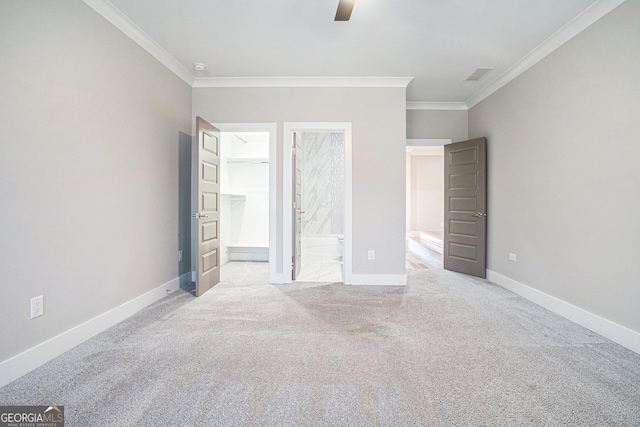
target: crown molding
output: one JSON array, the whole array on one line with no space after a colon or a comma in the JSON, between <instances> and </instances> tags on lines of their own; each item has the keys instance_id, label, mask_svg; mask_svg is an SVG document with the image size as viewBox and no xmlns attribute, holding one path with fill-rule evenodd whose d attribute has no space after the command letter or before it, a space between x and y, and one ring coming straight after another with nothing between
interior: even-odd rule
<instances>
[{"instance_id":1,"label":"crown molding","mask_svg":"<svg viewBox=\"0 0 640 427\"><path fill-rule=\"evenodd\" d=\"M598 20L627 0L599 0L552 35L490 83L466 101L467 108L471 108L479 103L527 70Z\"/></svg>"},{"instance_id":2,"label":"crown molding","mask_svg":"<svg viewBox=\"0 0 640 427\"><path fill-rule=\"evenodd\" d=\"M107 0L83 0L86 4L112 24L144 49L166 67L189 85L193 87L194 76L174 58L147 34Z\"/></svg>"},{"instance_id":3,"label":"crown molding","mask_svg":"<svg viewBox=\"0 0 640 427\"><path fill-rule=\"evenodd\" d=\"M185 82L195 88L250 87L407 87L414 77L235 77L222 77L196 78L181 64L141 29L107 0L82 0L90 7L130 38ZM407 102L406 110L468 110L504 86L558 48L621 4L627 0L599 0L555 33L465 102Z\"/></svg>"},{"instance_id":4,"label":"crown molding","mask_svg":"<svg viewBox=\"0 0 640 427\"><path fill-rule=\"evenodd\" d=\"M382 87L386 88L393 87L397 87L406 88L414 77L209 77L207 78L195 78L193 85L194 88L269 87Z\"/></svg>"},{"instance_id":5,"label":"crown molding","mask_svg":"<svg viewBox=\"0 0 640 427\"><path fill-rule=\"evenodd\" d=\"M406 103L406 110L455 110L468 110L467 106L465 102L415 102L411 101Z\"/></svg>"}]
</instances>

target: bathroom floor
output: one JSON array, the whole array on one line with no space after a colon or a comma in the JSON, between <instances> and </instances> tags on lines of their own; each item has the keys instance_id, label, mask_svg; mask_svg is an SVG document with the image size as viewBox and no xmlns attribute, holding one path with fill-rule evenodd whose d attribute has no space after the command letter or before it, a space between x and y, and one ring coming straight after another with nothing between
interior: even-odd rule
<instances>
[{"instance_id":1,"label":"bathroom floor","mask_svg":"<svg viewBox=\"0 0 640 427\"><path fill-rule=\"evenodd\" d=\"M343 282L343 270L342 255L343 249L339 242L337 237L314 237L302 236L302 244L301 269L296 281L319 282Z\"/></svg>"}]
</instances>

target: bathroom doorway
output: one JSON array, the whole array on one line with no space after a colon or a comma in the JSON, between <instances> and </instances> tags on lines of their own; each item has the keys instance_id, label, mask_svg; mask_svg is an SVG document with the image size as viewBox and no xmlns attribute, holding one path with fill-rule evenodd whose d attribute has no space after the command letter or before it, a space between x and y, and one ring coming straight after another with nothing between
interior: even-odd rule
<instances>
[{"instance_id":1,"label":"bathroom doorway","mask_svg":"<svg viewBox=\"0 0 640 427\"><path fill-rule=\"evenodd\" d=\"M344 212L344 132L334 131L303 131L294 133L298 151L294 154L298 160L298 165L302 165L299 176L294 175L294 183L298 182L300 195L297 208L301 238L301 264L294 280L310 282L343 282Z\"/></svg>"},{"instance_id":2,"label":"bathroom doorway","mask_svg":"<svg viewBox=\"0 0 640 427\"><path fill-rule=\"evenodd\" d=\"M351 128L349 123L285 123L285 147L291 147L291 152L284 155L284 185L286 198L284 202L285 222L292 225L285 228L285 241L292 242L284 247L290 251L284 256L291 260L289 281L347 283L350 274L351 238Z\"/></svg>"}]
</instances>

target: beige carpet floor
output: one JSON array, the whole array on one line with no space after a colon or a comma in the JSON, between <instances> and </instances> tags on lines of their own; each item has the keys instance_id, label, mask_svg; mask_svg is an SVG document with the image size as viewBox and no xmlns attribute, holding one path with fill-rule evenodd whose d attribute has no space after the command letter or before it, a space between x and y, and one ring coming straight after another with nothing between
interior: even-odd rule
<instances>
[{"instance_id":1,"label":"beige carpet floor","mask_svg":"<svg viewBox=\"0 0 640 427\"><path fill-rule=\"evenodd\" d=\"M266 285L266 263L232 263L223 270L224 281L199 299L181 291L175 293L14 382L0 389L0 405L65 405L68 426L495 426L507 425L640 426L640 356L507 291L491 283L442 270L418 269L409 271L408 287L360 287L318 283L277 286Z\"/></svg>"}]
</instances>

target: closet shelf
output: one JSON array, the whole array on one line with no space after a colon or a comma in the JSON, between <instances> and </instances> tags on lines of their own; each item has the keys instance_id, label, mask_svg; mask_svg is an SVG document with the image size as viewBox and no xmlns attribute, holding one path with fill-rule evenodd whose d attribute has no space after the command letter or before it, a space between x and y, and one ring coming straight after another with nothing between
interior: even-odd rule
<instances>
[{"instance_id":1,"label":"closet shelf","mask_svg":"<svg viewBox=\"0 0 640 427\"><path fill-rule=\"evenodd\" d=\"M246 195L231 194L225 193L221 193L220 196L222 201L246 201Z\"/></svg>"},{"instance_id":2,"label":"closet shelf","mask_svg":"<svg viewBox=\"0 0 640 427\"><path fill-rule=\"evenodd\" d=\"M269 162L269 158L265 157L229 157L231 158L227 158L227 163L238 163L259 164L268 164Z\"/></svg>"}]
</instances>

